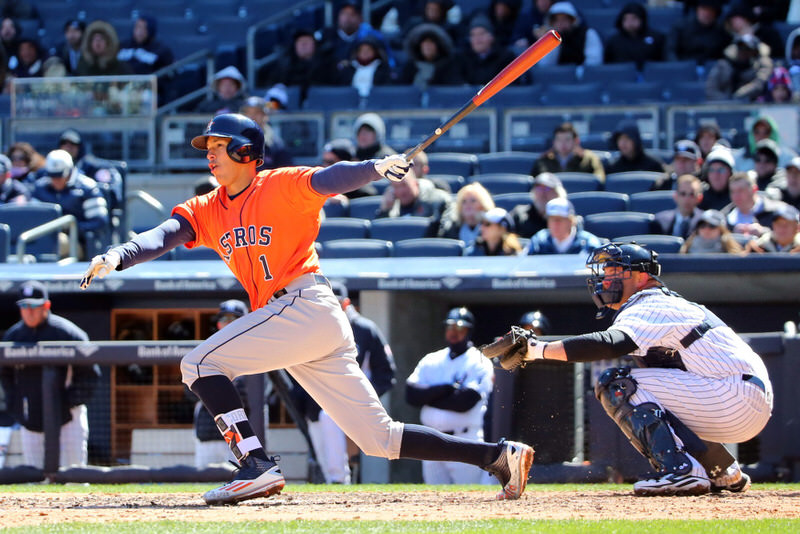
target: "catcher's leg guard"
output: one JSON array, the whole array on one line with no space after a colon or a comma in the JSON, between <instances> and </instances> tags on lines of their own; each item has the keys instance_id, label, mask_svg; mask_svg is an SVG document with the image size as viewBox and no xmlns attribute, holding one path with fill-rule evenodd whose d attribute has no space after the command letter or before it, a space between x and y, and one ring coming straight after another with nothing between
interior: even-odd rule
<instances>
[{"instance_id":1,"label":"catcher's leg guard","mask_svg":"<svg viewBox=\"0 0 800 534\"><path fill-rule=\"evenodd\" d=\"M634 406L628 401L638 388L636 382L630 374L630 367L608 369L601 375L595 388L595 393L605 410L625 434L636 449L646 457L657 471L676 472L691 469L691 463L685 452L679 448L665 417L664 410L654 403L649 402Z\"/></svg>"}]
</instances>

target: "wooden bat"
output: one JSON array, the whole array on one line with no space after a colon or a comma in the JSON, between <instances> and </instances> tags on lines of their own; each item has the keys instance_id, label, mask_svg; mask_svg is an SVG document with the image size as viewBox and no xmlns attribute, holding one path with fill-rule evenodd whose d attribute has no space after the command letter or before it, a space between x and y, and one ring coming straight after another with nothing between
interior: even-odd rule
<instances>
[{"instance_id":1,"label":"wooden bat","mask_svg":"<svg viewBox=\"0 0 800 534\"><path fill-rule=\"evenodd\" d=\"M466 116L520 76L558 46L562 40L559 34L554 30L550 30L516 58L491 80L478 91L475 96L445 122L435 129L433 133L420 143L404 153L406 160L411 161L418 153L426 148Z\"/></svg>"}]
</instances>

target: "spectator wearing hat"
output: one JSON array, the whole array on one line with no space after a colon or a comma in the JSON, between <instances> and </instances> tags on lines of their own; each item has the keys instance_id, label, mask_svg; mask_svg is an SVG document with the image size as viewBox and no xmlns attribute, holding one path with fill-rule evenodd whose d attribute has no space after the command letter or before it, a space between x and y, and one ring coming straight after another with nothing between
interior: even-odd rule
<instances>
[{"instance_id":1,"label":"spectator wearing hat","mask_svg":"<svg viewBox=\"0 0 800 534\"><path fill-rule=\"evenodd\" d=\"M495 42L494 29L488 18L480 13L470 21L468 32L468 45L460 55L460 78L466 83L472 85L484 85L492 79L515 58L514 54L507 49L501 47Z\"/></svg>"},{"instance_id":2,"label":"spectator wearing hat","mask_svg":"<svg viewBox=\"0 0 800 534\"><path fill-rule=\"evenodd\" d=\"M278 134L272 127L269 120L269 106L266 100L260 97L254 96L249 96L237 111L253 120L261 127L264 134L265 147L262 165L257 168L258 171L289 166L293 164L292 158L283 141Z\"/></svg>"},{"instance_id":3,"label":"spectator wearing hat","mask_svg":"<svg viewBox=\"0 0 800 534\"><path fill-rule=\"evenodd\" d=\"M751 34L743 34L735 37L732 44L725 48L723 58L716 61L709 72L706 82L706 97L710 100L727 100L754 101L762 94L770 77L773 67L773 62L769 55L769 47L760 42L758 38Z\"/></svg>"},{"instance_id":4,"label":"spectator wearing hat","mask_svg":"<svg viewBox=\"0 0 800 534\"><path fill-rule=\"evenodd\" d=\"M798 229L800 225L800 211L792 205L784 204L774 211L770 230L756 239L749 241L746 246L746 251L759 253L772 252L782 252L795 253L800 252L800 233Z\"/></svg>"},{"instance_id":5,"label":"spectator wearing hat","mask_svg":"<svg viewBox=\"0 0 800 534\"><path fill-rule=\"evenodd\" d=\"M566 122L554 128L551 148L536 160L530 174L534 176L544 172L556 173L561 172L581 172L593 174L603 182L605 178L605 172L600 158L592 151L581 147L579 134L572 123Z\"/></svg>"},{"instance_id":6,"label":"spectator wearing hat","mask_svg":"<svg viewBox=\"0 0 800 534\"><path fill-rule=\"evenodd\" d=\"M556 198L549 201L546 206L545 213L547 220L547 227L536 233L532 238L525 253L530 254L588 254L601 245L600 239L593 234L578 228L578 220L571 202L564 198Z\"/></svg>"},{"instance_id":7,"label":"spectator wearing hat","mask_svg":"<svg viewBox=\"0 0 800 534\"><path fill-rule=\"evenodd\" d=\"M655 219L660 228L661 233L686 239L695 228L703 213L698 207L703 197L703 190L702 183L698 177L692 174L683 174L677 180L677 185L672 197L676 207L672 209L661 211L655 214Z\"/></svg>"},{"instance_id":8,"label":"spectator wearing hat","mask_svg":"<svg viewBox=\"0 0 800 534\"><path fill-rule=\"evenodd\" d=\"M244 77L236 67L231 65L224 68L217 72L214 76L212 88L213 92L210 99L202 101L196 106L194 111L201 113L212 113L216 115L223 113L233 113L238 112L247 96L246 91L246 83Z\"/></svg>"},{"instance_id":9,"label":"spectator wearing hat","mask_svg":"<svg viewBox=\"0 0 800 534\"><path fill-rule=\"evenodd\" d=\"M119 51L119 39L116 31L111 24L103 20L95 20L86 27L81 46L81 57L74 74L78 76L103 76L131 74L132 70L128 64L117 59L117 55Z\"/></svg>"},{"instance_id":10,"label":"spectator wearing hat","mask_svg":"<svg viewBox=\"0 0 800 534\"><path fill-rule=\"evenodd\" d=\"M377 159L397 153L386 142L386 128L383 119L376 113L365 113L357 117L353 125L353 130L356 144L355 161L363 161L369 159Z\"/></svg>"},{"instance_id":11,"label":"spectator wearing hat","mask_svg":"<svg viewBox=\"0 0 800 534\"><path fill-rule=\"evenodd\" d=\"M667 52L669 60L695 60L700 67L710 60L722 59L725 48L731 41L731 37L724 29L720 19L723 4L723 0L697 0L695 10L691 12L687 19L678 21L672 29L668 38Z\"/></svg>"},{"instance_id":12,"label":"spectator wearing hat","mask_svg":"<svg viewBox=\"0 0 800 534\"><path fill-rule=\"evenodd\" d=\"M554 173L545 172L536 175L530 192L531 196L531 203L526 205L519 205L514 207L511 213L516 233L521 237L529 238L547 226L545 211L547 203L554 198L567 198L567 193L560 180Z\"/></svg>"},{"instance_id":13,"label":"spectator wearing hat","mask_svg":"<svg viewBox=\"0 0 800 534\"><path fill-rule=\"evenodd\" d=\"M213 418L203 405L189 389L185 387L185 393L188 398L196 401L194 409L194 424L195 452L194 461L196 469L201 469L235 460L233 454L219 431ZM247 305L243 301L235 299L230 299L220 303L218 311L213 318L215 331L219 331L232 322L248 313ZM249 405L246 385L243 376L235 379L233 383L243 402L245 411L249 414Z\"/></svg>"},{"instance_id":14,"label":"spectator wearing hat","mask_svg":"<svg viewBox=\"0 0 800 534\"><path fill-rule=\"evenodd\" d=\"M705 159L716 144L722 140L722 135L719 126L715 123L707 123L699 125L694 135L694 141L700 149L701 158Z\"/></svg>"},{"instance_id":15,"label":"spectator wearing hat","mask_svg":"<svg viewBox=\"0 0 800 534\"><path fill-rule=\"evenodd\" d=\"M780 131L777 122L769 115L764 114L757 116L748 129L747 145L736 152L736 168L743 171L754 169L754 160L757 147L757 143L765 139L772 139L780 148L778 165L782 167L791 159L799 154L790 146L782 141Z\"/></svg>"},{"instance_id":16,"label":"spectator wearing hat","mask_svg":"<svg viewBox=\"0 0 800 534\"><path fill-rule=\"evenodd\" d=\"M681 247L680 253L684 254L707 253L725 253L738 254L742 253L743 249L728 228L723 214L717 210L705 210L695 229L689 236Z\"/></svg>"},{"instance_id":17,"label":"spectator wearing hat","mask_svg":"<svg viewBox=\"0 0 800 534\"><path fill-rule=\"evenodd\" d=\"M760 191L766 191L770 185L782 183L785 179L785 173L784 169L778 167L780 149L775 141L768 139L763 139L756 144L756 153L754 159L754 169L756 177L756 185Z\"/></svg>"},{"instance_id":18,"label":"spectator wearing hat","mask_svg":"<svg viewBox=\"0 0 800 534\"><path fill-rule=\"evenodd\" d=\"M457 57L452 40L445 30L435 24L424 23L416 26L408 35L405 41L405 47L408 59L403 67L399 79L400 83L407 84L412 84L422 90L426 90L431 85L457 85L463 83Z\"/></svg>"},{"instance_id":19,"label":"spectator wearing hat","mask_svg":"<svg viewBox=\"0 0 800 534\"><path fill-rule=\"evenodd\" d=\"M128 64L133 74L150 74L174 62L174 56L172 50L157 38L157 19L149 15L140 15L135 21L130 39L123 42L117 56L119 60Z\"/></svg>"},{"instance_id":20,"label":"spectator wearing hat","mask_svg":"<svg viewBox=\"0 0 800 534\"><path fill-rule=\"evenodd\" d=\"M792 79L788 70L782 66L776 66L773 70L766 87L765 91L758 99L759 102L775 103L786 103L798 101L798 94L795 94Z\"/></svg>"},{"instance_id":21,"label":"spectator wearing hat","mask_svg":"<svg viewBox=\"0 0 800 534\"><path fill-rule=\"evenodd\" d=\"M24 463L39 469L44 469L44 399L49 396L60 396L62 408L55 414L60 424L60 467L86 466L88 461L88 440L89 428L86 403L91 397L100 376L100 368L96 365L64 365L54 366L56 377L54 390L42 391L42 379L43 367L39 365L0 366L0 378L14 418L21 427L21 440ZM27 344L34 344L44 341L70 341L89 342L87 333L70 321L52 312L47 286L38 281L32 280L22 283L19 289L17 304L21 319L6 331L3 341Z\"/></svg>"},{"instance_id":22,"label":"spectator wearing hat","mask_svg":"<svg viewBox=\"0 0 800 534\"><path fill-rule=\"evenodd\" d=\"M569 64L578 65L598 65L603 63L603 42L598 32L587 25L571 2L565 1L560 1L553 4L549 9L547 18L549 25L561 35L562 43L557 49L540 60L539 65Z\"/></svg>"},{"instance_id":23,"label":"spectator wearing hat","mask_svg":"<svg viewBox=\"0 0 800 534\"><path fill-rule=\"evenodd\" d=\"M374 322L358 313L350 298L347 287L343 283L332 281L331 287L352 328L357 350L356 362L369 380L379 397L383 396L394 387L396 370L393 355L385 336ZM348 453L348 439L344 433L329 416L304 390L298 390L295 395L299 407L305 414L308 424L309 433L319 462L327 483L346 484L353 482Z\"/></svg>"},{"instance_id":24,"label":"spectator wearing hat","mask_svg":"<svg viewBox=\"0 0 800 534\"><path fill-rule=\"evenodd\" d=\"M785 175L783 183L775 182L768 188L768 194L775 198L800 209L800 157L795 157L785 166Z\"/></svg>"},{"instance_id":25,"label":"spectator wearing hat","mask_svg":"<svg viewBox=\"0 0 800 534\"><path fill-rule=\"evenodd\" d=\"M549 319L539 310L524 313L518 322L521 327L531 331L537 336L544 336L549 334L551 329Z\"/></svg>"},{"instance_id":26,"label":"spectator wearing hat","mask_svg":"<svg viewBox=\"0 0 800 534\"><path fill-rule=\"evenodd\" d=\"M12 164L10 159L6 156L0 153L0 205L12 203L15 204L26 204L30 197L30 190L21 182L13 179L11 173Z\"/></svg>"},{"instance_id":27,"label":"spectator wearing hat","mask_svg":"<svg viewBox=\"0 0 800 534\"><path fill-rule=\"evenodd\" d=\"M770 54L773 59L782 59L784 51L784 44L780 34L771 23L771 21L763 22L759 22L755 13L752 7L743 1L737 3L729 8L725 16L724 27L734 37L747 34L753 35L770 48Z\"/></svg>"},{"instance_id":28,"label":"spectator wearing hat","mask_svg":"<svg viewBox=\"0 0 800 534\"><path fill-rule=\"evenodd\" d=\"M644 149L639 128L635 121L626 119L620 122L612 137L613 148L619 151L619 156L609 164L606 170L607 174L622 172L637 171L665 172L664 164L658 159L647 154Z\"/></svg>"},{"instance_id":29,"label":"spectator wearing hat","mask_svg":"<svg viewBox=\"0 0 800 534\"><path fill-rule=\"evenodd\" d=\"M711 150L705 161L703 173L707 185L704 189L703 194L703 198L699 205L700 209L706 210L710 209L721 210L730 203L729 180L735 171L735 161L733 155L729 149L720 146Z\"/></svg>"},{"instance_id":30,"label":"spectator wearing hat","mask_svg":"<svg viewBox=\"0 0 800 534\"><path fill-rule=\"evenodd\" d=\"M647 9L642 3L632 2L625 5L620 11L615 23L616 31L606 42L604 50L604 63L634 62L641 71L646 62L657 61L664 61L666 54L666 38L664 34L649 27Z\"/></svg>"},{"instance_id":31,"label":"spectator wearing hat","mask_svg":"<svg viewBox=\"0 0 800 534\"><path fill-rule=\"evenodd\" d=\"M121 172L117 167L118 163L101 158L86 150L81 135L77 130L71 128L63 131L59 137L58 148L69 153L77 169L82 173L95 181L106 199L109 211L124 208L124 180Z\"/></svg>"},{"instance_id":32,"label":"spectator wearing hat","mask_svg":"<svg viewBox=\"0 0 800 534\"><path fill-rule=\"evenodd\" d=\"M50 50L50 55L60 58L65 67L68 74L74 74L77 69L81 54L81 47L83 35L86 27L85 22L75 19L69 19L64 23L63 30L64 40Z\"/></svg>"},{"instance_id":33,"label":"spectator wearing hat","mask_svg":"<svg viewBox=\"0 0 800 534\"><path fill-rule=\"evenodd\" d=\"M354 87L362 98L369 96L373 86L387 85L393 83L395 79L394 73L389 63L385 48L375 37L368 35L358 40L354 45L349 60L338 63L336 74L336 84L341 85L348 85Z\"/></svg>"},{"instance_id":34,"label":"spectator wearing hat","mask_svg":"<svg viewBox=\"0 0 800 534\"><path fill-rule=\"evenodd\" d=\"M322 31L321 41L324 56L332 57L332 64L350 61L356 44L369 37L378 42L384 53L390 68L395 68L395 58L384 35L379 31L375 29L367 22L363 20L361 2L357 0L346 0L341 3L336 16L336 25Z\"/></svg>"},{"instance_id":35,"label":"spectator wearing hat","mask_svg":"<svg viewBox=\"0 0 800 534\"><path fill-rule=\"evenodd\" d=\"M266 103L266 109L273 112L284 111L289 108L289 98L287 86L282 83L276 83L266 91L264 98Z\"/></svg>"},{"instance_id":36,"label":"spectator wearing hat","mask_svg":"<svg viewBox=\"0 0 800 534\"><path fill-rule=\"evenodd\" d=\"M87 245L98 246L95 240L106 240L109 220L108 205L106 199L95 181L81 173L75 166L71 157L66 151L58 149L48 153L44 169L44 175L35 182L32 197L42 202L59 204L64 215L73 215L77 220L79 240L85 253Z\"/></svg>"},{"instance_id":37,"label":"spectator wearing hat","mask_svg":"<svg viewBox=\"0 0 800 534\"><path fill-rule=\"evenodd\" d=\"M456 194L455 207L450 213L451 217L442 219L438 233L439 237L444 237L462 240L468 246L474 243L481 234L482 230L481 224L484 220L484 214L495 208L495 204L489 192L479 182L475 181L462 187Z\"/></svg>"},{"instance_id":38,"label":"spectator wearing hat","mask_svg":"<svg viewBox=\"0 0 800 534\"><path fill-rule=\"evenodd\" d=\"M37 176L37 172L44 167L45 159L31 144L23 141L19 141L11 145L7 150L6 154L12 163L11 174L15 180L25 183L32 188Z\"/></svg>"},{"instance_id":39,"label":"spectator wearing hat","mask_svg":"<svg viewBox=\"0 0 800 534\"><path fill-rule=\"evenodd\" d=\"M772 219L773 213L781 207L783 203L759 194L754 177L751 173L743 172L736 172L729 179L730 198L731 202L720 211L725 215L728 226L736 233L757 237L767 232Z\"/></svg>"},{"instance_id":40,"label":"spectator wearing hat","mask_svg":"<svg viewBox=\"0 0 800 534\"><path fill-rule=\"evenodd\" d=\"M317 40L312 30L302 28L295 31L292 40L292 45L286 53L282 55L270 70L268 78L269 84L281 83L287 86L300 86L301 101L305 99L309 87L319 85L334 85L334 69L336 62L334 58L326 54Z\"/></svg>"},{"instance_id":41,"label":"spectator wearing hat","mask_svg":"<svg viewBox=\"0 0 800 534\"><path fill-rule=\"evenodd\" d=\"M672 163L664 174L651 186L650 190L671 190L676 188L678 177L688 174L700 177L702 162L701 151L698 145L692 141L687 139L677 141L674 145L674 150Z\"/></svg>"},{"instance_id":42,"label":"spectator wearing hat","mask_svg":"<svg viewBox=\"0 0 800 534\"><path fill-rule=\"evenodd\" d=\"M465 251L465 256L504 256L517 255L521 253L522 247L516 235L510 230L514 222L504 208L496 207L483 213L480 225L480 234L470 246Z\"/></svg>"}]
</instances>

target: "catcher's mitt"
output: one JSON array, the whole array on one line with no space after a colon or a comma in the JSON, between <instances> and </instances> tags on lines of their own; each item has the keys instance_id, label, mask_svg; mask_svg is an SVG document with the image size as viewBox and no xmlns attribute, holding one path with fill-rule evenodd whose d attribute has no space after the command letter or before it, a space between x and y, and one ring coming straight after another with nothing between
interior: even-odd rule
<instances>
[{"instance_id":1,"label":"catcher's mitt","mask_svg":"<svg viewBox=\"0 0 800 534\"><path fill-rule=\"evenodd\" d=\"M502 368L510 371L518 367L524 367L528 362L525 361L530 340L536 340L535 333L518 326L512 326L510 331L502 337L491 343L480 347L479 348L483 355L491 359L498 358L500 364Z\"/></svg>"}]
</instances>

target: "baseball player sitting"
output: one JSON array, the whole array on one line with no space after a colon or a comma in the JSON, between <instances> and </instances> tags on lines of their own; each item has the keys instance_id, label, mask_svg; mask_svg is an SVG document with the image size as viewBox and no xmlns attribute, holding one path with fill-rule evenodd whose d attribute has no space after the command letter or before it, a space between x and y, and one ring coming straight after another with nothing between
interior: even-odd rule
<instances>
[{"instance_id":1,"label":"baseball player sitting","mask_svg":"<svg viewBox=\"0 0 800 534\"><path fill-rule=\"evenodd\" d=\"M181 364L183 382L203 401L241 467L232 482L204 493L206 504L228 504L281 492L286 482L274 457L269 457L254 432L231 380L237 377L285 368L365 454L387 458L458 461L478 466L494 474L504 487L497 498L518 499L524 491L533 457L533 448L517 442L486 443L444 434L427 427L392 421L356 360L357 351L352 328L327 279L322 275L314 243L320 228L320 211L327 198L384 178L400 182L412 167L403 154L355 163L340 162L328 167L292 167L256 172L264 156L264 135L258 124L241 114L222 114L212 118L203 134L192 139L192 146L206 152L207 165L221 186L206 195L194 197L175 207L169 220L92 260L80 285L86 289L94 278L153 259L178 246L206 246L215 250L247 291L252 311L237 319L185 355Z\"/></svg>"},{"instance_id":2,"label":"baseball player sitting","mask_svg":"<svg viewBox=\"0 0 800 534\"><path fill-rule=\"evenodd\" d=\"M636 244L609 243L594 250L586 264L593 271L587 285L601 317L614 312L613 324L606 330L547 343L516 326L504 338L508 343L502 353L495 349L502 340L482 348L485 356L500 355L504 369L536 360L553 360L580 362L615 358L630 354L640 368L610 368L600 376L595 387L596 396L608 414L619 426L637 450L647 457L657 472L633 484L635 495L698 495L714 491L744 492L750 487L750 480L721 443L738 443L751 439L763 429L770 417L773 403L772 390L765 365L757 354L730 328L703 306L686 300L666 288L659 278L661 268L656 253Z\"/></svg>"}]
</instances>

